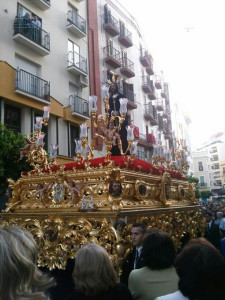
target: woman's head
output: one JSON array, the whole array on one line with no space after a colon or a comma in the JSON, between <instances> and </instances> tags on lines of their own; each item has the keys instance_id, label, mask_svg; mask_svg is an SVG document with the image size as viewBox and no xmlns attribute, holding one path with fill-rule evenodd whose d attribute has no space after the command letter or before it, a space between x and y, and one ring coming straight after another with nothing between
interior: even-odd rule
<instances>
[{"instance_id":1,"label":"woman's head","mask_svg":"<svg viewBox=\"0 0 225 300\"><path fill-rule=\"evenodd\" d=\"M53 280L43 275L36 265L37 259L37 249L36 244L31 234L27 230L14 226L10 227L0 228L0 291L1 299L8 299L10 300L19 299L23 297L27 297L27 299L34 299L34 296L40 297L37 299L46 299L42 291L54 284Z\"/></svg>"},{"instance_id":2,"label":"woman's head","mask_svg":"<svg viewBox=\"0 0 225 300\"><path fill-rule=\"evenodd\" d=\"M93 243L91 243L82 247L77 253L75 267L73 274L75 285L77 290L86 295L95 295L107 290L115 285L118 281L117 276L109 257L105 249L98 245Z\"/></svg>"},{"instance_id":3,"label":"woman's head","mask_svg":"<svg viewBox=\"0 0 225 300\"><path fill-rule=\"evenodd\" d=\"M148 233L144 239L142 246L142 255L145 263L149 268L157 270L164 269L172 266L175 258L176 252L174 244L171 237L165 232L158 230L153 230Z\"/></svg>"},{"instance_id":4,"label":"woman's head","mask_svg":"<svg viewBox=\"0 0 225 300\"><path fill-rule=\"evenodd\" d=\"M225 260L216 248L206 240L202 238L190 241L184 248L177 258L175 262L175 266L179 277L179 281L178 285L181 292L191 300L193 299L204 300L221 300L225 299Z\"/></svg>"}]
</instances>

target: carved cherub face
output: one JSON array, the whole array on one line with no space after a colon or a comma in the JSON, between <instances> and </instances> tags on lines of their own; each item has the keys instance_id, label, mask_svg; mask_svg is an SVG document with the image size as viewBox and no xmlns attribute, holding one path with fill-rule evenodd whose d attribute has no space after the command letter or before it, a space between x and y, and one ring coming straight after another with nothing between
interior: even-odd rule
<instances>
[{"instance_id":1,"label":"carved cherub face","mask_svg":"<svg viewBox=\"0 0 225 300\"><path fill-rule=\"evenodd\" d=\"M113 130L114 129L114 125L113 122L110 122L109 125L109 130Z\"/></svg>"}]
</instances>

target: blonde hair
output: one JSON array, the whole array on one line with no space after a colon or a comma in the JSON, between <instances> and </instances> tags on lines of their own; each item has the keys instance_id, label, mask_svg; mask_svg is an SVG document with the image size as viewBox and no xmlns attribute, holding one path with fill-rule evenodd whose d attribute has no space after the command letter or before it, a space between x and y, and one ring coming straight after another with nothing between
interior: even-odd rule
<instances>
[{"instance_id":1,"label":"blonde hair","mask_svg":"<svg viewBox=\"0 0 225 300\"><path fill-rule=\"evenodd\" d=\"M26 230L15 226L7 227L0 228L0 299L15 300L29 299L38 300L47 299L43 291L54 285L54 280L41 272L37 267L37 246L31 234Z\"/></svg>"},{"instance_id":2,"label":"blonde hair","mask_svg":"<svg viewBox=\"0 0 225 300\"><path fill-rule=\"evenodd\" d=\"M118 280L117 276L111 261L105 249L97 244L91 243L82 247L77 253L75 267L73 274L76 290L86 295L95 295L108 290L113 287L117 284Z\"/></svg>"}]
</instances>

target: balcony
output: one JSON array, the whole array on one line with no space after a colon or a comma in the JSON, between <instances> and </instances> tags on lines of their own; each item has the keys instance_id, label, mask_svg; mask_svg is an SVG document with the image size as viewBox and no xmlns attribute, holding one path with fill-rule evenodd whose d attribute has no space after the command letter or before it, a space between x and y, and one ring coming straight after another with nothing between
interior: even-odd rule
<instances>
[{"instance_id":1,"label":"balcony","mask_svg":"<svg viewBox=\"0 0 225 300\"><path fill-rule=\"evenodd\" d=\"M88 59L84 58L76 52L74 51L70 51L68 54L68 65L67 70L72 73L76 75L83 75L87 76L87 60Z\"/></svg>"},{"instance_id":2,"label":"balcony","mask_svg":"<svg viewBox=\"0 0 225 300\"><path fill-rule=\"evenodd\" d=\"M158 127L159 131L164 131L164 127L163 118L161 115L158 115Z\"/></svg>"},{"instance_id":3,"label":"balcony","mask_svg":"<svg viewBox=\"0 0 225 300\"><path fill-rule=\"evenodd\" d=\"M15 83L15 93L21 94L39 101L48 104L50 104L50 83L19 68L16 70Z\"/></svg>"},{"instance_id":4,"label":"balcony","mask_svg":"<svg viewBox=\"0 0 225 300\"><path fill-rule=\"evenodd\" d=\"M121 26L120 29L120 33L118 39L120 43L124 46L128 48L132 46L133 46L132 40L132 36L131 32L127 30L124 26Z\"/></svg>"},{"instance_id":5,"label":"balcony","mask_svg":"<svg viewBox=\"0 0 225 300\"><path fill-rule=\"evenodd\" d=\"M130 109L135 109L137 108L137 104L135 103L136 101L136 94L132 91L127 88L125 88L124 87L123 92L124 97L128 99L127 108Z\"/></svg>"},{"instance_id":6,"label":"balcony","mask_svg":"<svg viewBox=\"0 0 225 300\"><path fill-rule=\"evenodd\" d=\"M151 91L152 92L148 93L148 98L151 100L155 100L156 99L155 88L153 84L153 81L151 80L150 79Z\"/></svg>"},{"instance_id":7,"label":"balcony","mask_svg":"<svg viewBox=\"0 0 225 300\"><path fill-rule=\"evenodd\" d=\"M152 91L151 86L151 82L148 76L143 76L142 79L142 88L145 93L151 93Z\"/></svg>"},{"instance_id":8,"label":"balcony","mask_svg":"<svg viewBox=\"0 0 225 300\"><path fill-rule=\"evenodd\" d=\"M117 34L118 36L120 32L119 29L119 25L117 20L107 11L105 11L104 16L104 23L103 27L107 33L108 33L113 37L117 36Z\"/></svg>"},{"instance_id":9,"label":"balcony","mask_svg":"<svg viewBox=\"0 0 225 300\"><path fill-rule=\"evenodd\" d=\"M199 186L200 188L204 188L208 186L207 183L203 182L199 182Z\"/></svg>"},{"instance_id":10,"label":"balcony","mask_svg":"<svg viewBox=\"0 0 225 300\"><path fill-rule=\"evenodd\" d=\"M110 46L107 46L103 48L104 59L106 63L112 67L112 68L116 69L122 67L121 59L120 56L120 52L114 48Z\"/></svg>"},{"instance_id":11,"label":"balcony","mask_svg":"<svg viewBox=\"0 0 225 300\"><path fill-rule=\"evenodd\" d=\"M156 107L157 111L163 111L164 109L163 103L163 99L162 98L158 98L156 101Z\"/></svg>"},{"instance_id":12,"label":"balcony","mask_svg":"<svg viewBox=\"0 0 225 300\"><path fill-rule=\"evenodd\" d=\"M31 23L30 19L17 17L14 20L14 34L13 39L23 45L29 48L42 56L46 56L46 55L50 54L50 34L45 31L37 26Z\"/></svg>"},{"instance_id":13,"label":"balcony","mask_svg":"<svg viewBox=\"0 0 225 300\"><path fill-rule=\"evenodd\" d=\"M170 109L169 108L165 108L163 112L163 116L162 114L163 118L168 119L170 115Z\"/></svg>"},{"instance_id":14,"label":"balcony","mask_svg":"<svg viewBox=\"0 0 225 300\"><path fill-rule=\"evenodd\" d=\"M155 78L155 87L158 89L162 89L162 85L161 78L159 75L156 75Z\"/></svg>"},{"instance_id":15,"label":"balcony","mask_svg":"<svg viewBox=\"0 0 225 300\"><path fill-rule=\"evenodd\" d=\"M69 10L67 14L67 29L74 34L79 38L82 38L86 36L87 35L87 31L86 20L85 20L80 16L77 13L74 9L70 10Z\"/></svg>"},{"instance_id":16,"label":"balcony","mask_svg":"<svg viewBox=\"0 0 225 300\"><path fill-rule=\"evenodd\" d=\"M77 116L81 118L86 120L89 119L89 108L88 101L76 95L71 95L69 96L69 100L71 107L71 112L73 116Z\"/></svg>"},{"instance_id":17,"label":"balcony","mask_svg":"<svg viewBox=\"0 0 225 300\"><path fill-rule=\"evenodd\" d=\"M166 94L164 90L161 91L161 96L162 98L166 98Z\"/></svg>"},{"instance_id":18,"label":"balcony","mask_svg":"<svg viewBox=\"0 0 225 300\"><path fill-rule=\"evenodd\" d=\"M44 11L50 8L51 7L50 2L50 0L31 0L28 2L30 2L34 4L42 10Z\"/></svg>"},{"instance_id":19,"label":"balcony","mask_svg":"<svg viewBox=\"0 0 225 300\"><path fill-rule=\"evenodd\" d=\"M154 118L150 119L150 122L151 126L155 126L158 125L158 116L155 106L152 106L153 112L153 117Z\"/></svg>"},{"instance_id":20,"label":"balcony","mask_svg":"<svg viewBox=\"0 0 225 300\"><path fill-rule=\"evenodd\" d=\"M134 63L132 61L125 57L123 57L122 60L122 69L121 67L120 72L128 78L131 78L135 76L134 69Z\"/></svg>"},{"instance_id":21,"label":"balcony","mask_svg":"<svg viewBox=\"0 0 225 300\"><path fill-rule=\"evenodd\" d=\"M150 68L152 68L153 63L152 62L152 58L150 54L149 54L147 50L143 49L140 49L140 62L142 63L143 67Z\"/></svg>"},{"instance_id":22,"label":"balcony","mask_svg":"<svg viewBox=\"0 0 225 300\"><path fill-rule=\"evenodd\" d=\"M147 121L150 121L152 119L153 121L154 117L153 112L153 107L151 103L149 103L145 105L145 111L144 116Z\"/></svg>"}]
</instances>

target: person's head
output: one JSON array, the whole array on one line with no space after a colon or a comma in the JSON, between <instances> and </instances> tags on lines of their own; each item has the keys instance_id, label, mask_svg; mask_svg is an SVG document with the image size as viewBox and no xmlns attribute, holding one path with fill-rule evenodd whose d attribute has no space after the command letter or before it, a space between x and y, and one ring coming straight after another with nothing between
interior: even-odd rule
<instances>
[{"instance_id":1,"label":"person's head","mask_svg":"<svg viewBox=\"0 0 225 300\"><path fill-rule=\"evenodd\" d=\"M30 14L27 12L25 15L26 17L30 19Z\"/></svg>"},{"instance_id":2,"label":"person's head","mask_svg":"<svg viewBox=\"0 0 225 300\"><path fill-rule=\"evenodd\" d=\"M3 299L36 299L47 299L43 291L55 284L54 280L42 274L42 272L36 267L37 259L37 246L31 234L27 230L14 226L6 227L0 228L0 298Z\"/></svg>"},{"instance_id":3,"label":"person's head","mask_svg":"<svg viewBox=\"0 0 225 300\"><path fill-rule=\"evenodd\" d=\"M112 94L116 94L120 91L119 90L118 86L116 82L112 82L109 88L109 93Z\"/></svg>"},{"instance_id":4,"label":"person's head","mask_svg":"<svg viewBox=\"0 0 225 300\"><path fill-rule=\"evenodd\" d=\"M146 225L143 223L135 223L132 225L131 232L131 239L134 246L139 247L141 246L146 232Z\"/></svg>"},{"instance_id":5,"label":"person's head","mask_svg":"<svg viewBox=\"0 0 225 300\"><path fill-rule=\"evenodd\" d=\"M110 183L109 188L109 192L112 196L117 197L121 195L122 191L122 186L120 181L118 180L112 180Z\"/></svg>"},{"instance_id":6,"label":"person's head","mask_svg":"<svg viewBox=\"0 0 225 300\"><path fill-rule=\"evenodd\" d=\"M183 295L187 297L191 300L193 299L204 300L220 300L225 299L225 260L216 248L206 240L202 238L191 241L184 247L182 251L178 256L175 262L175 266L179 277L179 281L178 286Z\"/></svg>"},{"instance_id":7,"label":"person's head","mask_svg":"<svg viewBox=\"0 0 225 300\"><path fill-rule=\"evenodd\" d=\"M219 219L223 218L223 213L222 212L218 212L216 213L217 219Z\"/></svg>"},{"instance_id":8,"label":"person's head","mask_svg":"<svg viewBox=\"0 0 225 300\"><path fill-rule=\"evenodd\" d=\"M125 221L123 220L125 219L120 218L115 221L115 225L114 226L117 231L122 232L126 225Z\"/></svg>"},{"instance_id":9,"label":"person's head","mask_svg":"<svg viewBox=\"0 0 225 300\"><path fill-rule=\"evenodd\" d=\"M75 266L73 274L76 290L86 295L95 295L107 290L115 286L118 281L116 273L114 269L111 261L105 249L97 244L91 243L82 247L77 253Z\"/></svg>"},{"instance_id":10,"label":"person's head","mask_svg":"<svg viewBox=\"0 0 225 300\"><path fill-rule=\"evenodd\" d=\"M171 237L165 232L156 229L150 231L146 235L143 241L142 247L142 256L145 263L147 267L151 268L149 269L159 270L171 267L173 265L176 254L176 252L174 244Z\"/></svg>"},{"instance_id":11,"label":"person's head","mask_svg":"<svg viewBox=\"0 0 225 300\"><path fill-rule=\"evenodd\" d=\"M37 19L37 16L36 15L33 17L34 21L38 20Z\"/></svg>"}]
</instances>

